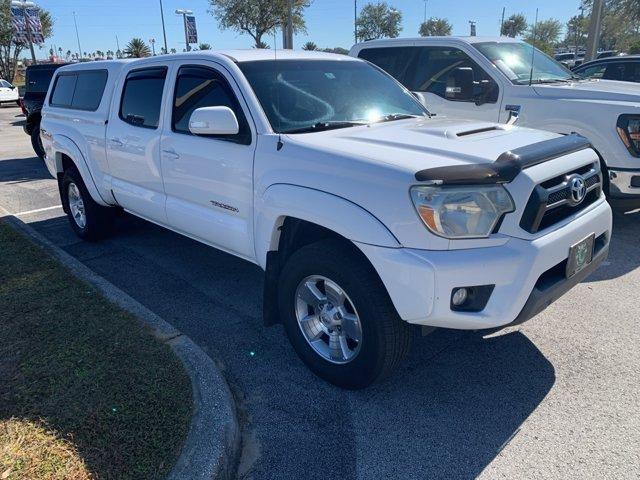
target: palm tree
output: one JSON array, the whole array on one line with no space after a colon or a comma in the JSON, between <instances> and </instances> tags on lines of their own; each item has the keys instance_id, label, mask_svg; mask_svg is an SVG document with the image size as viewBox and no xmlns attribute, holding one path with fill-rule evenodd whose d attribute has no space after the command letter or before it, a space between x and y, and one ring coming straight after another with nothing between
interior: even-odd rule
<instances>
[{"instance_id":1,"label":"palm tree","mask_svg":"<svg viewBox=\"0 0 640 480\"><path fill-rule=\"evenodd\" d=\"M72 54L71 50L67 50L66 54L66 58L68 59L70 58Z\"/></svg>"},{"instance_id":2,"label":"palm tree","mask_svg":"<svg viewBox=\"0 0 640 480\"><path fill-rule=\"evenodd\" d=\"M114 52L113 51L109 49L106 53L108 59L109 58L113 58L114 54Z\"/></svg>"},{"instance_id":3,"label":"palm tree","mask_svg":"<svg viewBox=\"0 0 640 480\"><path fill-rule=\"evenodd\" d=\"M311 51L315 51L319 49L318 48L317 46L314 42L310 41L307 41L302 47L303 50Z\"/></svg>"},{"instance_id":4,"label":"palm tree","mask_svg":"<svg viewBox=\"0 0 640 480\"><path fill-rule=\"evenodd\" d=\"M137 58L146 57L150 56L151 53L149 48L142 39L138 38L134 38L125 46L124 54L130 57Z\"/></svg>"},{"instance_id":5,"label":"palm tree","mask_svg":"<svg viewBox=\"0 0 640 480\"><path fill-rule=\"evenodd\" d=\"M171 54L174 54L178 51L174 48L171 48L170 51Z\"/></svg>"},{"instance_id":6,"label":"palm tree","mask_svg":"<svg viewBox=\"0 0 640 480\"><path fill-rule=\"evenodd\" d=\"M202 51L205 50L211 50L212 48L210 44L206 43L201 43L198 45L198 49Z\"/></svg>"}]
</instances>

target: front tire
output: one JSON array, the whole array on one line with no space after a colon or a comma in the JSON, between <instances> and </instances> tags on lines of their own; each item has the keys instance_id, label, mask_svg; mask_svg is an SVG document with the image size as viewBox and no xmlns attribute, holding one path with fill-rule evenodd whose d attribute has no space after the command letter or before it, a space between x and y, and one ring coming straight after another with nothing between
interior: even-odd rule
<instances>
[{"instance_id":1,"label":"front tire","mask_svg":"<svg viewBox=\"0 0 640 480\"><path fill-rule=\"evenodd\" d=\"M98 204L93 200L84 183L80 174L75 168L70 168L64 172L62 183L63 204L67 212L68 219L72 228L77 235L81 238L88 241L96 241L101 239L108 235L112 227L114 216L114 209L109 207L105 207Z\"/></svg>"},{"instance_id":2,"label":"front tire","mask_svg":"<svg viewBox=\"0 0 640 480\"><path fill-rule=\"evenodd\" d=\"M410 350L411 329L398 315L384 286L373 268L354 246L340 239L331 239L305 246L291 255L282 271L279 284L279 308L287 335L298 355L314 373L328 382L347 389L361 389L385 378L393 371Z\"/></svg>"},{"instance_id":3,"label":"front tire","mask_svg":"<svg viewBox=\"0 0 640 480\"><path fill-rule=\"evenodd\" d=\"M40 137L40 124L34 127L31 133L31 140L32 146L36 154L40 159L44 160L45 156L45 153L41 138Z\"/></svg>"}]
</instances>

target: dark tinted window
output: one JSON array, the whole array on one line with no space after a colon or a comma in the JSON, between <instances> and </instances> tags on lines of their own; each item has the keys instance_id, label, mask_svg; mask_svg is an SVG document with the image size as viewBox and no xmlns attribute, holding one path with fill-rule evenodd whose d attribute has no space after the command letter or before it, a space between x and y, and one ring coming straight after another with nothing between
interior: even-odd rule
<instances>
[{"instance_id":1,"label":"dark tinted window","mask_svg":"<svg viewBox=\"0 0 640 480\"><path fill-rule=\"evenodd\" d=\"M576 71L577 74L584 78L590 78L601 79L605 73L606 65L604 64L598 64L596 65L591 65L583 67Z\"/></svg>"},{"instance_id":2,"label":"dark tinted window","mask_svg":"<svg viewBox=\"0 0 640 480\"><path fill-rule=\"evenodd\" d=\"M625 67L623 63L607 63L605 72L602 78L609 80L623 80Z\"/></svg>"},{"instance_id":3,"label":"dark tinted window","mask_svg":"<svg viewBox=\"0 0 640 480\"><path fill-rule=\"evenodd\" d=\"M164 84L167 70L166 67L154 68L143 69L130 72L126 78L121 99L120 114L120 118L126 122L136 126L148 128L158 128Z\"/></svg>"},{"instance_id":4,"label":"dark tinted window","mask_svg":"<svg viewBox=\"0 0 640 480\"><path fill-rule=\"evenodd\" d=\"M26 91L36 93L46 93L52 78L55 72L55 68L49 68L43 69L37 68L39 69L27 69L26 74Z\"/></svg>"},{"instance_id":5,"label":"dark tinted window","mask_svg":"<svg viewBox=\"0 0 640 480\"><path fill-rule=\"evenodd\" d=\"M62 75L57 77L53 91L51 95L50 104L54 106L70 107L72 102L77 79L77 75Z\"/></svg>"},{"instance_id":6,"label":"dark tinted window","mask_svg":"<svg viewBox=\"0 0 640 480\"><path fill-rule=\"evenodd\" d=\"M626 81L636 82L640 82L640 62L631 62L626 64L625 68L624 79Z\"/></svg>"},{"instance_id":7,"label":"dark tinted window","mask_svg":"<svg viewBox=\"0 0 640 480\"><path fill-rule=\"evenodd\" d=\"M104 90L107 78L107 71L83 71L71 73L65 73L57 76L53 90L51 94L50 105L60 107L94 111L99 107Z\"/></svg>"},{"instance_id":8,"label":"dark tinted window","mask_svg":"<svg viewBox=\"0 0 640 480\"><path fill-rule=\"evenodd\" d=\"M72 103L72 108L87 110L95 110L99 107L107 79L107 71L87 71L85 72L80 72L79 71Z\"/></svg>"},{"instance_id":9,"label":"dark tinted window","mask_svg":"<svg viewBox=\"0 0 640 480\"><path fill-rule=\"evenodd\" d=\"M471 68L474 74L474 98L487 103L496 103L498 96L498 86L484 70L472 61L470 57L459 49L447 47L388 47L384 48L365 49L360 52L359 56L370 61L385 70L406 86L411 91L432 93L447 99L455 101L455 72L457 68ZM447 90L448 83L450 88Z\"/></svg>"},{"instance_id":10,"label":"dark tinted window","mask_svg":"<svg viewBox=\"0 0 640 480\"><path fill-rule=\"evenodd\" d=\"M233 110L236 115L240 129L238 135L216 135L212 137L249 144L251 140L250 129L240 106L231 88L223 76L214 70L202 67L188 66L179 69L174 96L174 104L172 116L172 127L174 131L186 134L191 134L189 130L189 120L194 110L201 107L218 106L225 106Z\"/></svg>"},{"instance_id":11,"label":"dark tinted window","mask_svg":"<svg viewBox=\"0 0 640 480\"><path fill-rule=\"evenodd\" d=\"M389 47L387 48L377 48L365 49L360 52L358 56L380 67L399 81L404 83L406 79L406 75L411 66L411 61L417 50L413 47Z\"/></svg>"},{"instance_id":12,"label":"dark tinted window","mask_svg":"<svg viewBox=\"0 0 640 480\"><path fill-rule=\"evenodd\" d=\"M470 68L474 75L474 99L484 96L483 101L487 103L496 103L498 96L498 90L497 85L486 73L483 69L473 62L469 56L459 49L448 47L416 47L417 54L412 61L413 68L407 74L406 85L410 90L420 92L428 92L453 101L457 100L455 95L456 89L456 70L460 68Z\"/></svg>"}]
</instances>

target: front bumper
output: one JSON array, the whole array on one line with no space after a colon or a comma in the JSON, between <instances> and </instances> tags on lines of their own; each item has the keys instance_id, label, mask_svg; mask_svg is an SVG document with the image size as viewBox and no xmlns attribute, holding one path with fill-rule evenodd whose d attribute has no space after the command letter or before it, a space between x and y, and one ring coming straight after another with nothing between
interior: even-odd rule
<instances>
[{"instance_id":1,"label":"front bumper","mask_svg":"<svg viewBox=\"0 0 640 480\"><path fill-rule=\"evenodd\" d=\"M612 198L621 198L636 197L640 198L640 169L609 169L609 193Z\"/></svg>"},{"instance_id":2,"label":"front bumper","mask_svg":"<svg viewBox=\"0 0 640 480\"><path fill-rule=\"evenodd\" d=\"M477 329L492 328L523 321L537 314L596 269L607 256L612 223L611 208L602 199L571 222L543 236L530 240L508 237L502 245L484 248L432 251L401 248L395 249L361 244L357 245L369 259L380 276L401 318L410 323L458 329ZM496 285L484 309L479 312L452 311L451 306L451 293L457 286ZM551 274L564 268L570 247L592 234L597 238L593 261L589 267L569 279Z\"/></svg>"}]
</instances>

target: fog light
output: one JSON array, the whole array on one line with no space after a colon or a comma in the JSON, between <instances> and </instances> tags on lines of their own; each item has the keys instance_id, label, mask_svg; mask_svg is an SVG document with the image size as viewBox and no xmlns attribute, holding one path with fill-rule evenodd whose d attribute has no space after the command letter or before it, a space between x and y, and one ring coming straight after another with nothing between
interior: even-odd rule
<instances>
[{"instance_id":1,"label":"fog light","mask_svg":"<svg viewBox=\"0 0 640 480\"><path fill-rule=\"evenodd\" d=\"M468 290L465 288L459 288L453 293L452 298L452 304L455 306L459 306L463 305L466 301L468 297Z\"/></svg>"}]
</instances>

